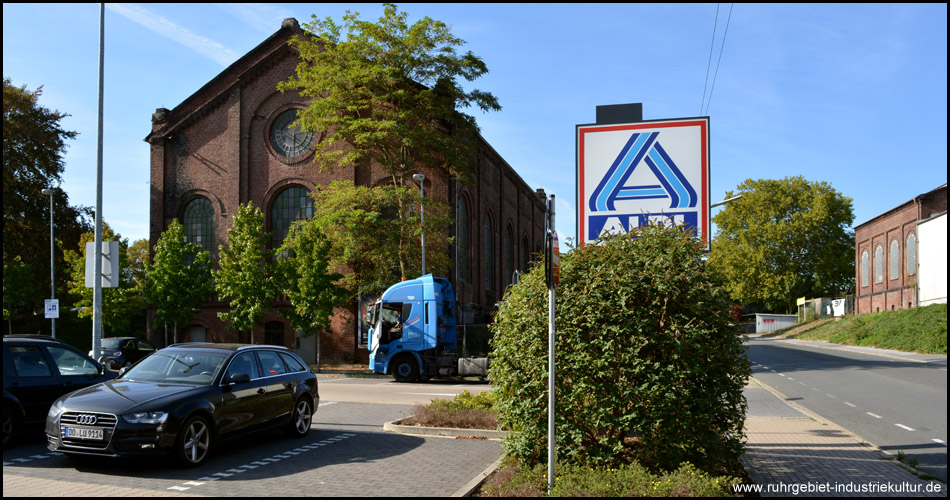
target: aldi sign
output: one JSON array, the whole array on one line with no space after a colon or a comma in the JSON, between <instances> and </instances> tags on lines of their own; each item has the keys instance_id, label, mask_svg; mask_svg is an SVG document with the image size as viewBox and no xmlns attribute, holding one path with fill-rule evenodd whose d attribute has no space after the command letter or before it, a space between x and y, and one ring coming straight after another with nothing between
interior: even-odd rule
<instances>
[{"instance_id":1,"label":"aldi sign","mask_svg":"<svg viewBox=\"0 0 950 500\"><path fill-rule=\"evenodd\" d=\"M709 246L710 237L709 178L709 117L702 117L621 124L577 125L578 237L582 245L591 243L604 233L625 233L636 227L658 222L687 226Z\"/></svg>"}]
</instances>

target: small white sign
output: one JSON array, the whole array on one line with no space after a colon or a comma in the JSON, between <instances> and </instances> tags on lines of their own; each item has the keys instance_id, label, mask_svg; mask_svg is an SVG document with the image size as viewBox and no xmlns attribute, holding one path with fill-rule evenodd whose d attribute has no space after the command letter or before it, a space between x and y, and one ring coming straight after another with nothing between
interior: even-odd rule
<instances>
[{"instance_id":1,"label":"small white sign","mask_svg":"<svg viewBox=\"0 0 950 500\"><path fill-rule=\"evenodd\" d=\"M59 319L59 299L45 299L45 318L50 319Z\"/></svg>"}]
</instances>

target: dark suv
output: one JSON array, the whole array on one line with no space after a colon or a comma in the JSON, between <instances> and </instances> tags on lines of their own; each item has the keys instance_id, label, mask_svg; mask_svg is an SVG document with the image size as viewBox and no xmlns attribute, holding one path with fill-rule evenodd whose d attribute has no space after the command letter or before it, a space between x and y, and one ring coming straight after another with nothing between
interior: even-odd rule
<instances>
[{"instance_id":1,"label":"dark suv","mask_svg":"<svg viewBox=\"0 0 950 500\"><path fill-rule=\"evenodd\" d=\"M111 370L118 370L132 364L156 351L156 347L144 340L133 337L115 337L113 338L103 338L101 345L101 354L98 359L99 362Z\"/></svg>"},{"instance_id":2,"label":"dark suv","mask_svg":"<svg viewBox=\"0 0 950 500\"><path fill-rule=\"evenodd\" d=\"M116 377L115 373L110 372L72 346L56 340L22 337L3 337L3 415L2 419L3 443L5 448L23 426L45 422L51 404L62 395Z\"/></svg>"}]
</instances>

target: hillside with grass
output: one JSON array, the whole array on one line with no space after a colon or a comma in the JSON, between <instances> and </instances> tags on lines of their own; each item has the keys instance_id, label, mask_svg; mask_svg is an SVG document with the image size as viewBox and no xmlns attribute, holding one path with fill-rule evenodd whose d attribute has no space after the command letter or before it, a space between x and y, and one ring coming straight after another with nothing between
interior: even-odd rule
<instances>
[{"instance_id":1,"label":"hillside with grass","mask_svg":"<svg viewBox=\"0 0 950 500\"><path fill-rule=\"evenodd\" d=\"M842 318L811 321L766 334L766 336L777 336L807 340L817 340L848 345L865 346L928 354L947 354L947 304L936 304L929 306L900 310L849 316Z\"/></svg>"}]
</instances>

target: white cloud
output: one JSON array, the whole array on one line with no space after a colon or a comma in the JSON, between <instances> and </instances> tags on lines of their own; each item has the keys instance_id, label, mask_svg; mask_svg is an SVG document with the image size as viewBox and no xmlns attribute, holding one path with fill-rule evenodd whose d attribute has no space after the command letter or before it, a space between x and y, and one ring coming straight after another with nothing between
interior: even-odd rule
<instances>
[{"instance_id":1,"label":"white cloud","mask_svg":"<svg viewBox=\"0 0 950 500\"><path fill-rule=\"evenodd\" d=\"M227 66L237 59L238 55L215 41L194 33L155 13L141 6L126 4L107 4L108 9L163 36L181 44L196 52L209 58L223 66Z\"/></svg>"}]
</instances>

